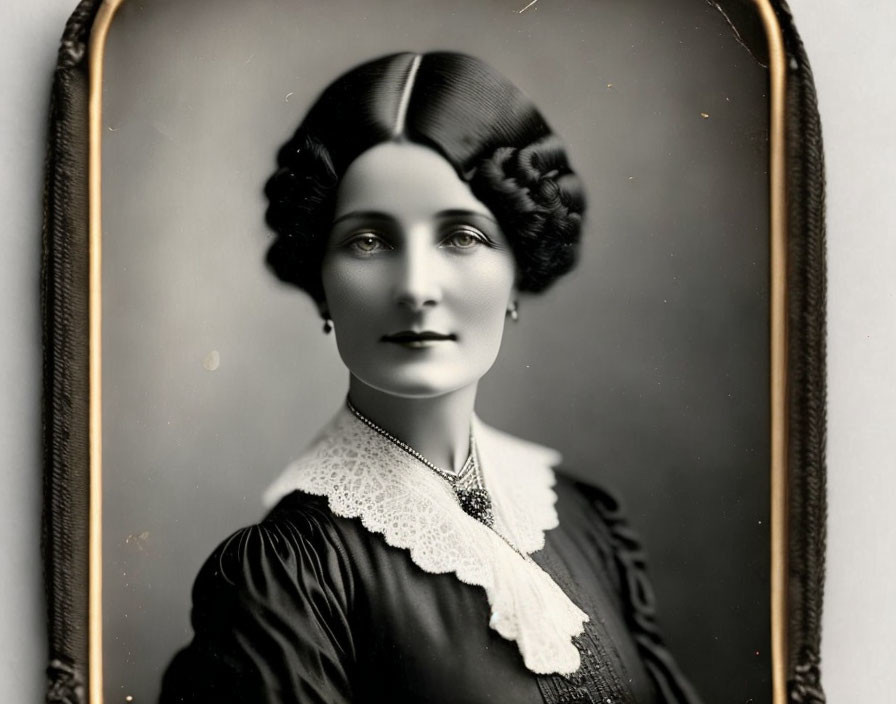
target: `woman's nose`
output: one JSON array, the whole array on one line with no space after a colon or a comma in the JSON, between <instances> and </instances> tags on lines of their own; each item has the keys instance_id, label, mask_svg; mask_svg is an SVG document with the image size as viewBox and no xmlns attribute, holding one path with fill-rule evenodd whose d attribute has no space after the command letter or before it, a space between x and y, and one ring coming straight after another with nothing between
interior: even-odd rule
<instances>
[{"instance_id":1,"label":"woman's nose","mask_svg":"<svg viewBox=\"0 0 896 704\"><path fill-rule=\"evenodd\" d=\"M398 304L415 311L436 305L440 302L442 295L439 272L438 254L431 245L427 245L423 237L423 241L409 242L402 249L401 255L398 259L398 269L394 289L395 299Z\"/></svg>"}]
</instances>

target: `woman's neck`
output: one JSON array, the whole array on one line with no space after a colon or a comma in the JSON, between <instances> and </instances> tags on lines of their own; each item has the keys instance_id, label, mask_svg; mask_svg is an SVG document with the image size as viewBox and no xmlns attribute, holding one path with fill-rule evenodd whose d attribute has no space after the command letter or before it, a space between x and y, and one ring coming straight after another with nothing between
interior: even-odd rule
<instances>
[{"instance_id":1,"label":"woman's neck","mask_svg":"<svg viewBox=\"0 0 896 704\"><path fill-rule=\"evenodd\" d=\"M470 425L474 407L477 388L476 384L440 396L427 398L404 398L385 393L367 385L351 375L348 396L353 406L381 428L408 445L438 467L451 471L460 471L469 454Z\"/></svg>"}]
</instances>

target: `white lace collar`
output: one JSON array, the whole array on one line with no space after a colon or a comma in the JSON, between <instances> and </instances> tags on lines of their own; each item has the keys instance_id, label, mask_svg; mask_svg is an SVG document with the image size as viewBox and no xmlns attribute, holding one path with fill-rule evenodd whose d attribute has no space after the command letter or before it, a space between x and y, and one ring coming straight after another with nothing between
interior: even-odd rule
<instances>
[{"instance_id":1,"label":"white lace collar","mask_svg":"<svg viewBox=\"0 0 896 704\"><path fill-rule=\"evenodd\" d=\"M340 516L360 519L365 528L383 536L389 545L408 550L415 565L432 574L454 573L460 581L484 588L491 608L490 626L506 639L516 641L527 669L538 674L575 672L581 661L571 638L581 633L587 617L528 555L544 547L545 532L558 525L553 468L561 460L558 452L514 437L485 425L475 416L473 426L485 481L493 504L495 531L463 513L448 482L359 420L344 406L313 442L307 453L290 465L264 494L264 503L270 507L294 490L327 497L331 511Z\"/></svg>"}]
</instances>

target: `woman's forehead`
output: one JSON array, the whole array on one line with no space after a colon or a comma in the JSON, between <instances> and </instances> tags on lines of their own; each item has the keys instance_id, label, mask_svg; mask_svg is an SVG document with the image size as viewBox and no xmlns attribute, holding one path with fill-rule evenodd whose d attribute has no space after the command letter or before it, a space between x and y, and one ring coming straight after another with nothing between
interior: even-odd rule
<instances>
[{"instance_id":1,"label":"woman's forehead","mask_svg":"<svg viewBox=\"0 0 896 704\"><path fill-rule=\"evenodd\" d=\"M431 218L448 211L466 211L492 217L490 210L474 196L468 184L461 179L447 160L435 151L425 146L409 142L386 142L367 150L350 164L339 186L334 216L337 220L353 213L378 212L399 221Z\"/></svg>"}]
</instances>

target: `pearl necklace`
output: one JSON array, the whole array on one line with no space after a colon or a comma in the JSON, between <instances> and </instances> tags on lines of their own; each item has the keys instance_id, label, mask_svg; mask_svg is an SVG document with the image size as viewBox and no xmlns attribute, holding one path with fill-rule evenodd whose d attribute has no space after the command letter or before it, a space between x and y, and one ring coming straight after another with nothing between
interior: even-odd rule
<instances>
[{"instance_id":1,"label":"pearl necklace","mask_svg":"<svg viewBox=\"0 0 896 704\"><path fill-rule=\"evenodd\" d=\"M420 453L379 426L363 414L346 398L346 406L360 421L416 459L446 481L452 489L463 511L490 528L494 528L494 516L490 497L486 488L477 456L476 446L472 426L470 432L470 451L468 457L460 471L456 474L439 468Z\"/></svg>"}]
</instances>

